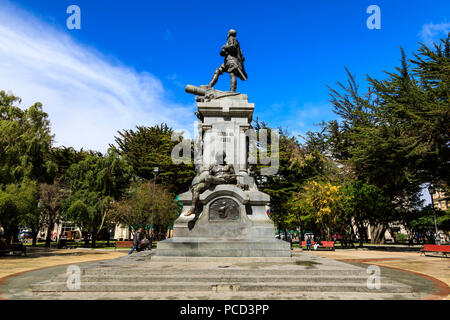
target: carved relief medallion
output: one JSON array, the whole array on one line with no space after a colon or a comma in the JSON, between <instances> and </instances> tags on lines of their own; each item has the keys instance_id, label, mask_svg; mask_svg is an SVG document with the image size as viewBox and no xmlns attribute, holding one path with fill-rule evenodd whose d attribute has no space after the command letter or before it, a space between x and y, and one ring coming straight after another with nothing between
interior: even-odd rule
<instances>
[{"instance_id":1,"label":"carved relief medallion","mask_svg":"<svg viewBox=\"0 0 450 320\"><path fill-rule=\"evenodd\" d=\"M240 208L237 202L229 198L221 198L212 202L209 208L209 221L232 221L239 220Z\"/></svg>"}]
</instances>

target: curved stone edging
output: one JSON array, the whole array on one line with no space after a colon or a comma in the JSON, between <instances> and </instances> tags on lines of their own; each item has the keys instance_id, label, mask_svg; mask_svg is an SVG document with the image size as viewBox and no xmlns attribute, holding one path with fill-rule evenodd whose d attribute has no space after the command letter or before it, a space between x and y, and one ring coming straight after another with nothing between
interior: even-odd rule
<instances>
[{"instance_id":1,"label":"curved stone edging","mask_svg":"<svg viewBox=\"0 0 450 320\"><path fill-rule=\"evenodd\" d=\"M4 277L0 278L0 288L5 282L11 278L30 272L32 272L47 269L59 267L67 265L71 265L75 263L73 262L71 263L66 263L58 264L50 266L36 268L11 274ZM112 260L110 259L102 259L98 260L88 261L77 262L80 263L99 262L101 261ZM8 300L8 299L4 297L3 293L0 289L0 300Z\"/></svg>"},{"instance_id":2,"label":"curved stone edging","mask_svg":"<svg viewBox=\"0 0 450 320\"><path fill-rule=\"evenodd\" d=\"M70 265L74 263L63 263L65 264L61 264L43 267L37 268L19 272L0 278L0 287L8 280L13 277L18 276L19 276L28 272L31 272L45 269L57 267L66 265ZM3 293L0 289L0 300L8 300L3 295Z\"/></svg>"},{"instance_id":3,"label":"curved stone edging","mask_svg":"<svg viewBox=\"0 0 450 320\"><path fill-rule=\"evenodd\" d=\"M413 271L391 266L379 265L378 266L406 272L419 276L426 279L431 282L431 283L435 289L435 292L429 295L421 299L423 300L441 300L447 297L450 293L450 287L444 282L440 280L429 275ZM368 258L364 259L335 259L344 262L354 262L368 264L369 262L375 265L378 265L372 262L381 261L404 260L400 258Z\"/></svg>"}]
</instances>

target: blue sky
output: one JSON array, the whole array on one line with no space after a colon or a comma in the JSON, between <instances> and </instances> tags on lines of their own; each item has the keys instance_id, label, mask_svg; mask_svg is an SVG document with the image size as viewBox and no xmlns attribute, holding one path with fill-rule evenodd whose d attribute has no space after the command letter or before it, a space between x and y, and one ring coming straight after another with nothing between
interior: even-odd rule
<instances>
[{"instance_id":1,"label":"blue sky","mask_svg":"<svg viewBox=\"0 0 450 320\"><path fill-rule=\"evenodd\" d=\"M214 70L223 62L218 54L230 28L235 28L246 60L246 68L249 78L247 82L238 81L238 91L248 94L250 102L256 103L255 116L273 126L287 127L291 134L303 134L309 130L316 130L315 123L335 118L330 106L327 86L346 80L345 65L364 84L366 74L381 78L384 70L392 71L400 59L399 46L403 47L408 55L418 48L418 41L429 43L450 31L450 2L446 0L415 1L345 0L302 1L298 0L258 1L138 1L74 0L68 1L0 0L0 89L10 91L23 98L22 106L26 107L36 101L41 101L49 114L57 144L104 151L118 130L165 122L177 129L192 130L194 97L184 92L185 84L199 85L208 83ZM81 30L69 30L66 26L66 7L76 3L81 9ZM368 5L377 4L381 10L381 30L369 30L366 25ZM216 85L217 89L228 90L230 78L225 73Z\"/></svg>"}]
</instances>

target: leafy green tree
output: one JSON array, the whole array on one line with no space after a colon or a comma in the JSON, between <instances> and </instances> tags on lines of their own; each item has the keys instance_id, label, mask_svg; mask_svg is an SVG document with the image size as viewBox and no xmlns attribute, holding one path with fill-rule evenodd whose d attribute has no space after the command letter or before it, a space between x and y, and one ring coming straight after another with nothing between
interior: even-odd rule
<instances>
[{"instance_id":1,"label":"leafy green tree","mask_svg":"<svg viewBox=\"0 0 450 320\"><path fill-rule=\"evenodd\" d=\"M398 220L405 211L411 211L420 206L420 196L421 186L425 183L437 184L443 181L449 181L449 157L450 153L449 136L449 99L450 78L449 74L450 62L450 33L446 39L442 39L440 44L435 44L433 49L423 45L414 56L415 60L407 60L405 53L401 50L401 65L393 72L386 72L388 78L380 80L368 77L369 86L367 93L361 94L354 78L347 69L348 77L347 85L338 82L338 89L330 88L331 101L335 113L341 117L338 121L332 121L324 126L324 133L313 135L311 140L325 150L348 169L353 179L378 187L391 202L391 210L381 210L385 216L380 216L380 211L371 212L375 217L372 227L373 241L381 242L390 221ZM366 212L372 211L366 208Z\"/></svg>"},{"instance_id":2,"label":"leafy green tree","mask_svg":"<svg viewBox=\"0 0 450 320\"><path fill-rule=\"evenodd\" d=\"M290 228L294 228L300 225L299 220L294 217L297 217L298 209L291 200L293 196L309 178L325 174L328 168L327 160L316 150L308 153L295 137L289 136L287 132L280 129L278 139L279 150L268 150L268 157L277 156L279 160L279 164L278 171L273 175L263 175L260 170L265 167L264 165L258 165L256 171L255 180L259 190L270 195L270 206L271 204L270 216L280 231ZM268 146L274 142L270 140L271 134L271 129L263 122L256 120L254 124L255 131L259 134L260 130L267 130L268 142ZM257 149L261 147L257 144Z\"/></svg>"},{"instance_id":3,"label":"leafy green tree","mask_svg":"<svg viewBox=\"0 0 450 320\"><path fill-rule=\"evenodd\" d=\"M54 180L64 183L67 175L66 174L67 170L74 164L76 164L85 159L90 155L97 156L101 156L101 153L93 151L86 151L82 149L79 152L72 147L67 147L63 146L61 147L54 147L50 149L50 160L54 163L56 167L56 171L54 175Z\"/></svg>"},{"instance_id":4,"label":"leafy green tree","mask_svg":"<svg viewBox=\"0 0 450 320\"><path fill-rule=\"evenodd\" d=\"M171 141L173 130L165 124L149 127L142 127L138 126L135 130L126 130L119 132L119 136L115 138L119 154L123 156L132 167L136 176L150 181L153 177L153 171L154 167L159 167L159 181L168 188L171 193L177 194L187 191L196 173L193 164L176 164L172 162L171 154L173 149L181 140Z\"/></svg>"},{"instance_id":5,"label":"leafy green tree","mask_svg":"<svg viewBox=\"0 0 450 320\"><path fill-rule=\"evenodd\" d=\"M445 212L436 208L434 213L431 203L430 205L412 211L404 214L402 221L408 231L410 243L411 242L415 241L419 243L426 242L435 244L435 229L434 216L436 213L436 223L439 230L446 232L450 232L450 209Z\"/></svg>"},{"instance_id":6,"label":"leafy green tree","mask_svg":"<svg viewBox=\"0 0 450 320\"><path fill-rule=\"evenodd\" d=\"M418 164L423 179L434 184L450 181L450 168L449 164L450 154L449 138L450 132L449 124L450 122L449 102L450 92L450 31L446 38L441 40L430 48L422 44L417 53L414 54L415 59L408 60L413 64L412 75L419 79L418 84L420 89L421 103L420 107L409 112L406 120L410 121L410 127L416 129L411 131L411 135L415 136L418 141L417 152L420 156Z\"/></svg>"},{"instance_id":7,"label":"leafy green tree","mask_svg":"<svg viewBox=\"0 0 450 320\"><path fill-rule=\"evenodd\" d=\"M19 192L23 195L17 200L23 207L18 213L20 225L25 226L31 230L32 244L34 246L36 246L38 233L45 224L44 213L40 205L39 189L39 185L34 181L28 181L26 178L22 183L21 191Z\"/></svg>"},{"instance_id":8,"label":"leafy green tree","mask_svg":"<svg viewBox=\"0 0 450 320\"><path fill-rule=\"evenodd\" d=\"M376 243L383 242L385 229L381 232L374 232L374 226L383 226L388 225L392 218L391 216L393 212L392 208L392 204L389 198L385 196L384 191L374 185L371 185L357 180L355 181L350 181L344 185L342 191L347 196L346 201L346 216L356 228L361 247L363 246L363 242L367 240L367 231L370 226L372 228L371 233L372 235L371 242ZM377 236L381 238L376 238Z\"/></svg>"},{"instance_id":9,"label":"leafy green tree","mask_svg":"<svg viewBox=\"0 0 450 320\"><path fill-rule=\"evenodd\" d=\"M370 225L372 242L381 243L390 222L399 221L404 215L425 214L425 210L416 209L421 206L420 193L424 183L441 184L449 180L449 161L450 147L449 140L450 50L450 32L446 39L442 40L432 48L422 45L412 60L407 60L405 53L401 50L400 66L393 72L386 72L387 78L379 80L367 76L369 85L366 93L361 93L354 77L346 68L349 80L345 84L338 82L336 89L329 87L332 106L340 119L322 123L322 132L307 133L305 148L308 152L315 151L328 156L340 163L341 173L331 179L343 184L348 203L346 214L357 227L359 237L362 242ZM302 210L307 210L306 203L298 202L294 197L291 201L292 206ZM310 222L310 216L304 214L303 219ZM316 214L321 211L316 208Z\"/></svg>"},{"instance_id":10,"label":"leafy green tree","mask_svg":"<svg viewBox=\"0 0 450 320\"><path fill-rule=\"evenodd\" d=\"M48 115L42 110L42 106L39 102L24 111L12 104L22 101L19 98L11 95L7 95L4 91L0 91L0 183L4 184L20 182L25 177L39 181L47 181L51 176L55 169L55 165L48 160L48 153L54 137L50 134L50 121L47 119Z\"/></svg>"},{"instance_id":11,"label":"leafy green tree","mask_svg":"<svg viewBox=\"0 0 450 320\"><path fill-rule=\"evenodd\" d=\"M377 224L372 226L372 237L377 242L381 242L390 220L396 220L406 208L412 209L420 205L420 191L423 183L442 178L446 174L435 174L430 168L442 166L442 159L436 160L428 169L426 163L431 164L429 154L434 152L443 155L442 149L448 149L448 145L434 150L436 144L431 142L429 133L441 130L448 131L438 118L448 118L443 109L435 108L435 104L429 97L425 87L411 73L405 55L402 49L401 67L396 68L396 73L388 73L388 79L378 80L368 77L369 87L367 94L360 94L354 77L348 72L349 79L347 85L338 83L341 91L330 88L331 99L335 113L341 117L340 121L332 121L325 127L328 135L325 142L333 157L341 161L353 173L353 177L362 182L377 186L392 202L392 212L384 211L387 215L382 219L377 219Z\"/></svg>"},{"instance_id":12,"label":"leafy green tree","mask_svg":"<svg viewBox=\"0 0 450 320\"><path fill-rule=\"evenodd\" d=\"M90 155L78 163L72 165L67 171L67 179L69 183L71 194L63 203L63 213L65 219L73 222L81 228L87 246L89 240L89 234L92 238L92 247L95 247L95 242L99 233L104 225L108 207L111 205L112 201L120 199L123 194L127 190L132 178L132 168L111 148L105 156L95 155Z\"/></svg>"},{"instance_id":13,"label":"leafy green tree","mask_svg":"<svg viewBox=\"0 0 450 320\"><path fill-rule=\"evenodd\" d=\"M25 226L23 225L29 226L32 230L34 245L38 231L41 226L41 213L37 205L38 203L38 195L36 182L26 178L19 184L9 184L1 188L0 189L0 224L4 230L4 237L7 242L17 241L17 236L19 229L19 225Z\"/></svg>"},{"instance_id":14,"label":"leafy green tree","mask_svg":"<svg viewBox=\"0 0 450 320\"><path fill-rule=\"evenodd\" d=\"M56 166L49 160L49 151L54 137L50 133L50 123L45 112L43 112L41 103L36 103L24 111L13 104L21 102L20 98L7 94L0 90L0 190L2 201L1 225L5 231L5 236L8 240L12 237L16 242L19 223L29 223L35 234L40 224L39 219L40 213L37 208L36 187L36 182L46 182L51 181Z\"/></svg>"},{"instance_id":15,"label":"leafy green tree","mask_svg":"<svg viewBox=\"0 0 450 320\"><path fill-rule=\"evenodd\" d=\"M305 184L301 192L295 194L294 199L298 207L302 209L304 215L303 219L306 220L310 219L315 221L319 228L322 239L328 240L332 239L333 232L343 229L343 225L348 227L348 222L346 206L350 197L342 191L342 186L334 184L330 182L318 181L312 180Z\"/></svg>"},{"instance_id":16,"label":"leafy green tree","mask_svg":"<svg viewBox=\"0 0 450 320\"><path fill-rule=\"evenodd\" d=\"M405 54L402 49L401 67L397 67L397 73L388 73L388 79L380 81L369 77L370 82L377 96L377 109L376 118L383 133L389 134L383 138L391 138L394 143L392 148L397 156L396 160L404 168L408 168L409 181L417 180L417 184L448 179L449 134L450 130L448 101L439 96L433 88L428 84L426 79L422 79L423 74L418 66L415 73L411 72L407 62ZM446 64L440 66L443 74L450 64L448 56L442 60L448 60ZM435 82L436 88L449 85L441 82Z\"/></svg>"},{"instance_id":17,"label":"leafy green tree","mask_svg":"<svg viewBox=\"0 0 450 320\"><path fill-rule=\"evenodd\" d=\"M417 169L409 164L417 159L411 152L414 147L411 143L412 139L405 135L400 122L390 121L392 112L381 108L379 98L373 99L373 93L370 87L368 95L359 95L358 86L353 76L349 73L348 86L340 85L344 93L331 89L332 102L336 113L343 119L339 125L336 121L330 123L328 132L330 136L329 142L331 154L352 170L357 179L382 188L400 208L413 199L413 195L420 191L420 182L416 177Z\"/></svg>"},{"instance_id":18,"label":"leafy green tree","mask_svg":"<svg viewBox=\"0 0 450 320\"><path fill-rule=\"evenodd\" d=\"M51 233L53 229L54 225L60 221L60 214L62 202L64 198L68 196L69 191L67 186L59 180L55 180L53 184L42 183L38 186L40 201L40 210L42 214L41 220L42 226L47 228L45 243L45 247L50 247L51 239Z\"/></svg>"},{"instance_id":19,"label":"leafy green tree","mask_svg":"<svg viewBox=\"0 0 450 320\"><path fill-rule=\"evenodd\" d=\"M139 227L149 230L151 225L153 198L153 181L138 181L131 185L127 195L121 200L113 203L109 209L107 218L111 221L136 229ZM164 235L168 227L173 224L180 211L177 203L173 194L169 192L167 188L163 186L156 185L153 217L154 231L154 235Z\"/></svg>"}]
</instances>

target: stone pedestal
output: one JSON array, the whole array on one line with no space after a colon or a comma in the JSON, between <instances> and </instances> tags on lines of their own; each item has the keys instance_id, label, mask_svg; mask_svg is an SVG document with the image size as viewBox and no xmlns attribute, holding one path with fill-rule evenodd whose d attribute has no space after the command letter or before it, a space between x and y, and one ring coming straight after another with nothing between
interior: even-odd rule
<instances>
[{"instance_id":1,"label":"stone pedestal","mask_svg":"<svg viewBox=\"0 0 450 320\"><path fill-rule=\"evenodd\" d=\"M257 191L245 191L233 185L219 185L212 189L204 192L200 198L203 208L202 212L197 218L193 215L187 217L183 215L191 208L192 195L189 191L180 195L180 200L183 204L183 210L180 216L175 222L173 230L173 238L158 243L157 255L166 256L200 256L223 257L290 257L290 243L276 239L274 225L265 212L265 205L271 200L267 194ZM221 210L224 206L228 209Z\"/></svg>"},{"instance_id":2,"label":"stone pedestal","mask_svg":"<svg viewBox=\"0 0 450 320\"><path fill-rule=\"evenodd\" d=\"M179 196L179 200L183 205L183 210L179 218L175 221L173 229L173 238L158 243L156 255L161 256L186 256L233 257L290 257L290 243L276 239L274 225L271 219L266 215L266 206L270 201L269 195L258 191L253 179L248 173L248 142L246 130L250 127L254 108L254 104L248 103L246 95L240 94L197 104L201 120L201 134L203 145L201 158L202 164L194 183L203 176L207 176L209 166L215 163L215 156L220 151L225 151L227 164L232 164L237 175L237 185L226 184L214 186L202 193L199 200L202 207L201 214L187 216L183 215L191 209L192 201L192 191L185 192Z\"/></svg>"},{"instance_id":3,"label":"stone pedestal","mask_svg":"<svg viewBox=\"0 0 450 320\"><path fill-rule=\"evenodd\" d=\"M247 95L239 95L215 100L208 102L198 102L198 110L203 116L202 126L203 144L203 166L205 169L215 162L215 156L218 151L225 151L227 156L226 159L227 163L232 163L237 173L247 174L247 167L248 145L246 137L246 132L250 125L252 119L254 108L254 103L247 103Z\"/></svg>"}]
</instances>

